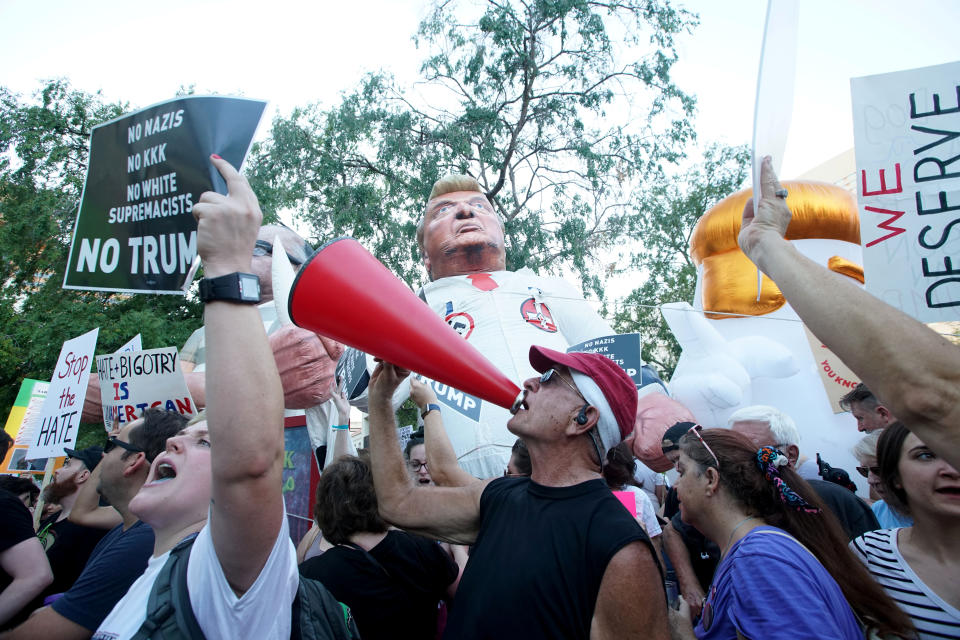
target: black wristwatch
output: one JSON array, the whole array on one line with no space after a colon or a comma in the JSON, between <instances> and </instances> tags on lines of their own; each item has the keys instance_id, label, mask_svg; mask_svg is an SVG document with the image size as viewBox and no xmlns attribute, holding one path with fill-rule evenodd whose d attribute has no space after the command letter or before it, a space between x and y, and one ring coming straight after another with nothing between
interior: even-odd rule
<instances>
[{"instance_id":1,"label":"black wristwatch","mask_svg":"<svg viewBox=\"0 0 960 640\"><path fill-rule=\"evenodd\" d=\"M203 278L199 285L199 296L201 301L205 303L213 301L224 301L247 304L260 304L260 285L258 276L250 273L236 272L213 278Z\"/></svg>"},{"instance_id":2,"label":"black wristwatch","mask_svg":"<svg viewBox=\"0 0 960 640\"><path fill-rule=\"evenodd\" d=\"M425 419L426 415L432 411L436 411L440 412L441 408L438 404L430 403L426 405L421 413L421 417Z\"/></svg>"}]
</instances>

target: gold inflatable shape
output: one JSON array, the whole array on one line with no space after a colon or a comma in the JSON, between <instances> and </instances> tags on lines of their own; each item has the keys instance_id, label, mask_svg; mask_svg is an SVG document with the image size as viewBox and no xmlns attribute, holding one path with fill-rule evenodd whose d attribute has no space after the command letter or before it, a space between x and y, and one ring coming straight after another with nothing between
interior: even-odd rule
<instances>
[{"instance_id":1,"label":"gold inflatable shape","mask_svg":"<svg viewBox=\"0 0 960 640\"><path fill-rule=\"evenodd\" d=\"M763 315L779 309L785 301L778 287L766 276L762 276L760 296L757 300L756 267L739 248L737 241L744 207L752 193L750 188L729 196L707 211L695 225L690 244L690 255L696 265L703 265L702 286L703 308L708 318L719 319L739 315ZM830 239L860 244L858 209L854 197L843 188L825 183L808 181L784 181L783 186L790 192L786 201L793 215L786 234L787 239ZM863 282L863 271L861 267L839 257L830 259L829 268Z\"/></svg>"}]
</instances>

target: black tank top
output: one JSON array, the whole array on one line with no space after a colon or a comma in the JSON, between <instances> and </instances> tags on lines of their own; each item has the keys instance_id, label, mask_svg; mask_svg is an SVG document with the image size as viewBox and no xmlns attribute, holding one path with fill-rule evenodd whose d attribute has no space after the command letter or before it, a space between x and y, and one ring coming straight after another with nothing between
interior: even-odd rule
<instances>
[{"instance_id":1,"label":"black tank top","mask_svg":"<svg viewBox=\"0 0 960 640\"><path fill-rule=\"evenodd\" d=\"M542 486L526 478L502 478L492 482L484 489L480 504L480 530L458 589L444 637L451 640L488 639L492 640L556 638L588 639L598 591L608 562L626 544L640 539L652 550L649 540L640 526L600 479L560 488Z\"/></svg>"}]
</instances>

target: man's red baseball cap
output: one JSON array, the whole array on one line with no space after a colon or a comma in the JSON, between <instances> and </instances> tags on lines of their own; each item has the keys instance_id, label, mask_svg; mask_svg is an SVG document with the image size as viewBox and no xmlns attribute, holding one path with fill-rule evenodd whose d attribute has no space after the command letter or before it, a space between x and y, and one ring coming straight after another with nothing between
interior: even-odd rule
<instances>
[{"instance_id":1,"label":"man's red baseball cap","mask_svg":"<svg viewBox=\"0 0 960 640\"><path fill-rule=\"evenodd\" d=\"M565 353L534 345L530 347L529 362L540 374L557 365L562 365L574 372L574 379L579 390L590 403L597 408L601 415L598 427L604 445L607 450L617 445L634 430L638 401L636 385L623 369L608 357L594 353ZM584 381L577 373L589 379Z\"/></svg>"}]
</instances>

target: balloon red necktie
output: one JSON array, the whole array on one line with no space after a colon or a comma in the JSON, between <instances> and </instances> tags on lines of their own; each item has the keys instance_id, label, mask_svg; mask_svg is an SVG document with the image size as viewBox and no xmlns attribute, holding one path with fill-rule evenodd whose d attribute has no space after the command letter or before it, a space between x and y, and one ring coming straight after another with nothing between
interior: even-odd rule
<instances>
[{"instance_id":1,"label":"balloon red necktie","mask_svg":"<svg viewBox=\"0 0 960 640\"><path fill-rule=\"evenodd\" d=\"M499 286L491 277L488 273L480 273L476 274L471 274L467 276L475 287L483 291L491 291L495 289Z\"/></svg>"}]
</instances>

